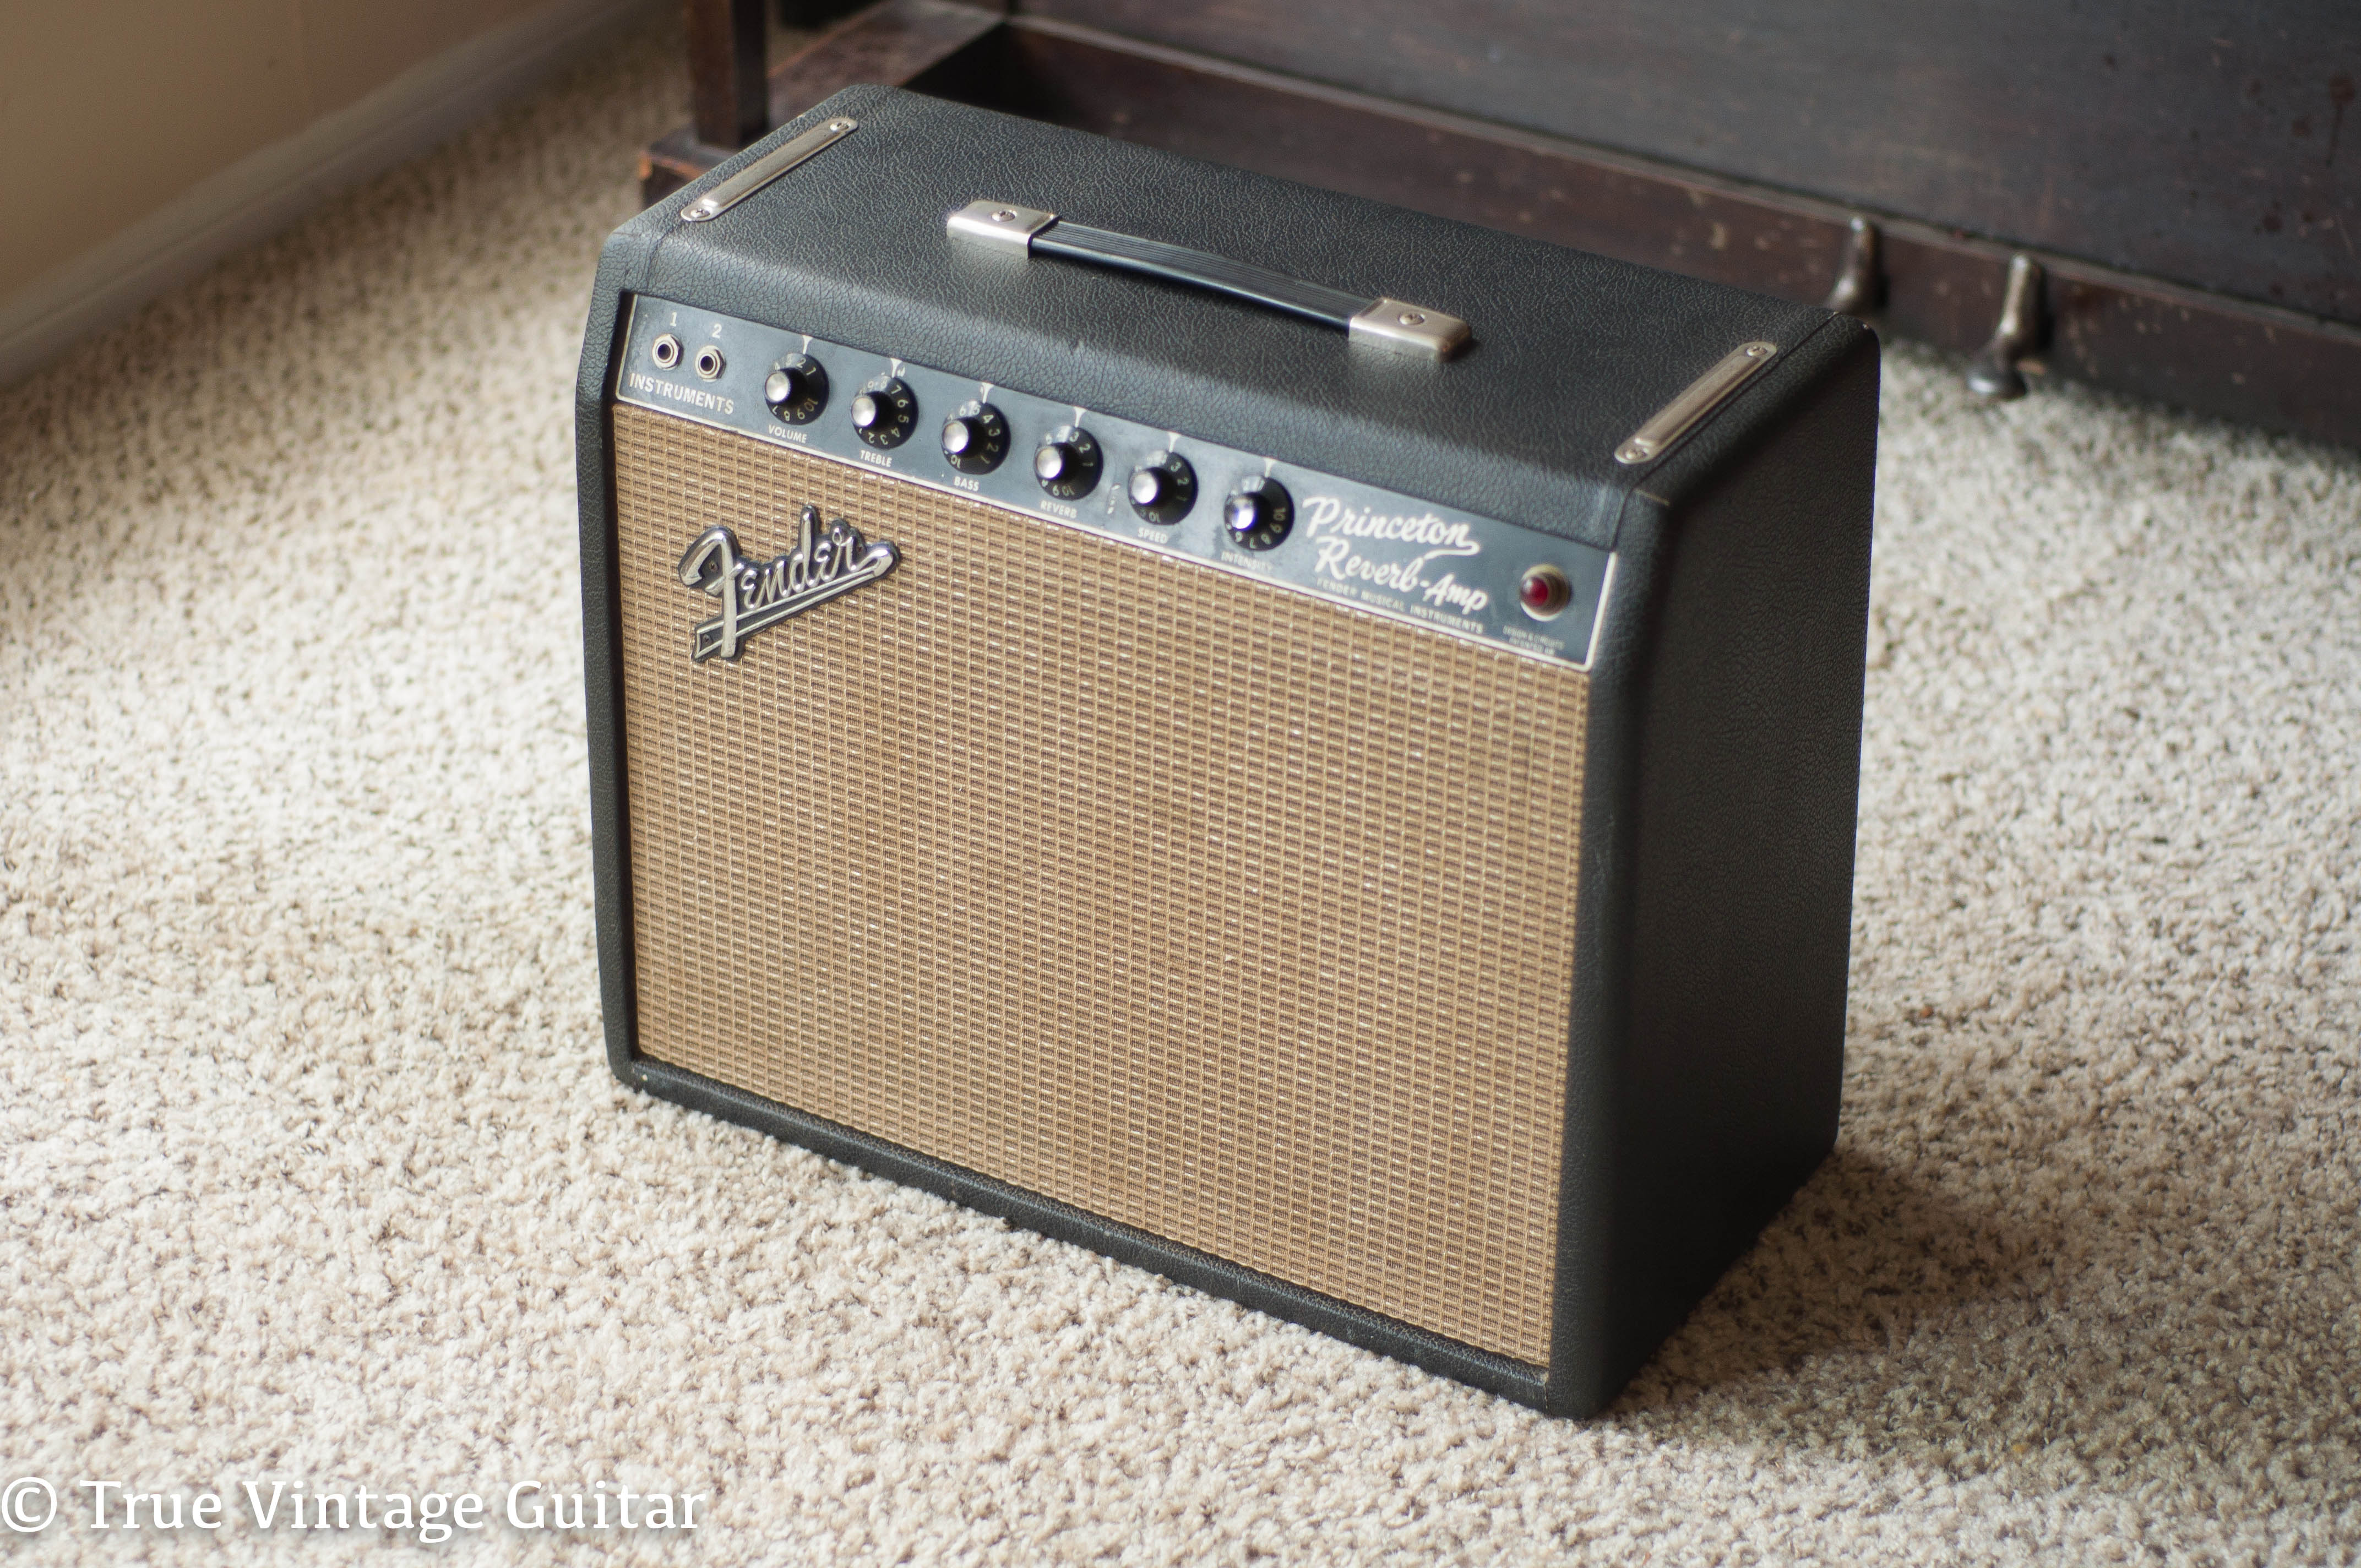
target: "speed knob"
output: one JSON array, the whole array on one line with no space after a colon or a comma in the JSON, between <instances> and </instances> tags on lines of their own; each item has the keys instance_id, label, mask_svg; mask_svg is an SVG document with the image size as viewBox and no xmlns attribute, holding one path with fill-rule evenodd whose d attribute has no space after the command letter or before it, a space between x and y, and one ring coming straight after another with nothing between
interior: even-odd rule
<instances>
[{"instance_id":1,"label":"speed knob","mask_svg":"<svg viewBox=\"0 0 2361 1568\"><path fill-rule=\"evenodd\" d=\"M880 377L865 384L851 400L849 411L855 432L865 444L876 448L893 448L906 441L916 427L918 411L916 398L906 384L896 377Z\"/></svg>"},{"instance_id":2,"label":"speed knob","mask_svg":"<svg viewBox=\"0 0 2361 1568\"><path fill-rule=\"evenodd\" d=\"M961 406L944 424L940 437L941 448L948 463L959 472L972 474L987 473L996 468L1008 454L1010 429L1000 409L987 403L972 400Z\"/></svg>"},{"instance_id":3,"label":"speed knob","mask_svg":"<svg viewBox=\"0 0 2361 1568\"><path fill-rule=\"evenodd\" d=\"M1247 550L1267 550L1279 543L1288 534L1293 522L1293 504L1286 488L1268 477L1250 480L1224 499L1223 517L1226 530L1234 542Z\"/></svg>"},{"instance_id":4,"label":"speed knob","mask_svg":"<svg viewBox=\"0 0 2361 1568\"><path fill-rule=\"evenodd\" d=\"M794 355L781 361L769 371L763 384L763 399L774 416L792 424L807 424L822 411L828 400L829 383L825 369L818 361L806 355Z\"/></svg>"},{"instance_id":5,"label":"speed knob","mask_svg":"<svg viewBox=\"0 0 2361 1568\"><path fill-rule=\"evenodd\" d=\"M1144 521L1167 525L1178 522L1191 509L1197 494L1196 477L1189 462L1170 451L1135 470L1127 482L1126 494L1135 513Z\"/></svg>"},{"instance_id":6,"label":"speed knob","mask_svg":"<svg viewBox=\"0 0 2361 1568\"><path fill-rule=\"evenodd\" d=\"M1074 426L1062 426L1052 432L1035 453L1034 472L1045 493L1069 501L1085 497L1095 488L1101 474L1103 461L1099 445L1090 433Z\"/></svg>"}]
</instances>

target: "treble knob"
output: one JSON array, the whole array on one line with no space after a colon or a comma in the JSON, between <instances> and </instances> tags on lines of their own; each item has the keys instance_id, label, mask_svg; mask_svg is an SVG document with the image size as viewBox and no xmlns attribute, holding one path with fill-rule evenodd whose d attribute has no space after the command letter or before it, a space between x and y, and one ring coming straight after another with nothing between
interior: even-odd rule
<instances>
[{"instance_id":1,"label":"treble knob","mask_svg":"<svg viewBox=\"0 0 2361 1568\"><path fill-rule=\"evenodd\" d=\"M899 377L879 377L865 384L851 400L849 411L857 434L866 444L876 448L893 448L906 442L916 426L918 407L914 393Z\"/></svg>"},{"instance_id":2,"label":"treble knob","mask_svg":"<svg viewBox=\"0 0 2361 1568\"><path fill-rule=\"evenodd\" d=\"M1088 432L1074 426L1062 426L1054 431L1035 453L1034 472L1046 494L1071 501L1086 496L1096 487L1104 463L1098 444Z\"/></svg>"},{"instance_id":3,"label":"treble knob","mask_svg":"<svg viewBox=\"0 0 2361 1568\"><path fill-rule=\"evenodd\" d=\"M1176 454L1168 452L1133 471L1126 490L1134 512L1144 521L1167 525L1178 522L1192 507L1198 488L1191 465Z\"/></svg>"},{"instance_id":4,"label":"treble knob","mask_svg":"<svg viewBox=\"0 0 2361 1568\"><path fill-rule=\"evenodd\" d=\"M1288 490L1275 480L1265 476L1246 482L1226 499L1224 505L1224 522L1233 541L1242 548L1257 551L1270 549L1286 538L1293 523L1293 504Z\"/></svg>"},{"instance_id":5,"label":"treble knob","mask_svg":"<svg viewBox=\"0 0 2361 1568\"><path fill-rule=\"evenodd\" d=\"M989 473L997 467L1008 454L1010 429L1001 411L991 404L972 400L964 404L944 423L940 438L941 449L949 464L959 472L972 474Z\"/></svg>"},{"instance_id":6,"label":"treble knob","mask_svg":"<svg viewBox=\"0 0 2361 1568\"><path fill-rule=\"evenodd\" d=\"M817 418L826 405L829 384L823 366L807 355L795 355L782 360L768 372L763 384L763 398L775 417L792 424L806 424Z\"/></svg>"}]
</instances>

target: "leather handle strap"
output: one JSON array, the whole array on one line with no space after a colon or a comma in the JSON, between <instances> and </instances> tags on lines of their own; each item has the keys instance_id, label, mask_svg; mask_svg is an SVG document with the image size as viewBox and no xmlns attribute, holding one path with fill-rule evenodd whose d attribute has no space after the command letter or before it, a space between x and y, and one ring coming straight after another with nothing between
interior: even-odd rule
<instances>
[{"instance_id":1,"label":"leather handle strap","mask_svg":"<svg viewBox=\"0 0 2361 1568\"><path fill-rule=\"evenodd\" d=\"M1159 241L1060 222L1033 236L1032 251L1142 273L1249 301L1346 331L1352 319L1374 302L1370 300L1213 254Z\"/></svg>"},{"instance_id":2,"label":"leather handle strap","mask_svg":"<svg viewBox=\"0 0 2361 1568\"><path fill-rule=\"evenodd\" d=\"M1064 222L1055 214L1004 203L978 202L950 214L945 225L951 238L1021 254L1041 253L1088 264L1137 272L1234 297L1345 331L1353 344L1409 353L1434 359L1448 358L1468 341L1469 325L1458 317L1389 298L1359 296L1221 256L1170 243Z\"/></svg>"}]
</instances>

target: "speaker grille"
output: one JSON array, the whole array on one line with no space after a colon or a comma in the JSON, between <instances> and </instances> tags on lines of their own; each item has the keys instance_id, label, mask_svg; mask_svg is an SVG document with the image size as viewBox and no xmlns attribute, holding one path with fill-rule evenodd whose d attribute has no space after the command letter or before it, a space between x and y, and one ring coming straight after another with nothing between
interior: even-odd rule
<instances>
[{"instance_id":1,"label":"speaker grille","mask_svg":"<svg viewBox=\"0 0 2361 1568\"><path fill-rule=\"evenodd\" d=\"M613 413L639 1047L658 1059L1479 1348L1538 1365L1548 1359L1587 689L1582 674L668 416L617 405ZM892 576L753 637L738 663L689 662L690 629L715 603L677 585L675 562L697 532L721 522L761 559L786 550L806 501L902 550Z\"/></svg>"}]
</instances>

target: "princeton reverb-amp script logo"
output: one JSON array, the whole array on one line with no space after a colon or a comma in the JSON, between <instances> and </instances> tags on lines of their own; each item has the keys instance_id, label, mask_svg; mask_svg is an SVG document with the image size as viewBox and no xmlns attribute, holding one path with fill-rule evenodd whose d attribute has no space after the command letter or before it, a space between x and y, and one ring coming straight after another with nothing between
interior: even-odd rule
<instances>
[{"instance_id":1,"label":"princeton reverb-amp script logo","mask_svg":"<svg viewBox=\"0 0 2361 1568\"><path fill-rule=\"evenodd\" d=\"M892 542L868 543L849 521L840 518L822 525L816 507L802 507L796 548L763 565L741 556L732 531L721 525L709 528L698 536L680 560L677 576L684 586L720 598L721 613L694 628L692 660L700 663L716 655L734 661L751 636L793 616L882 578L898 564L898 551Z\"/></svg>"}]
</instances>

